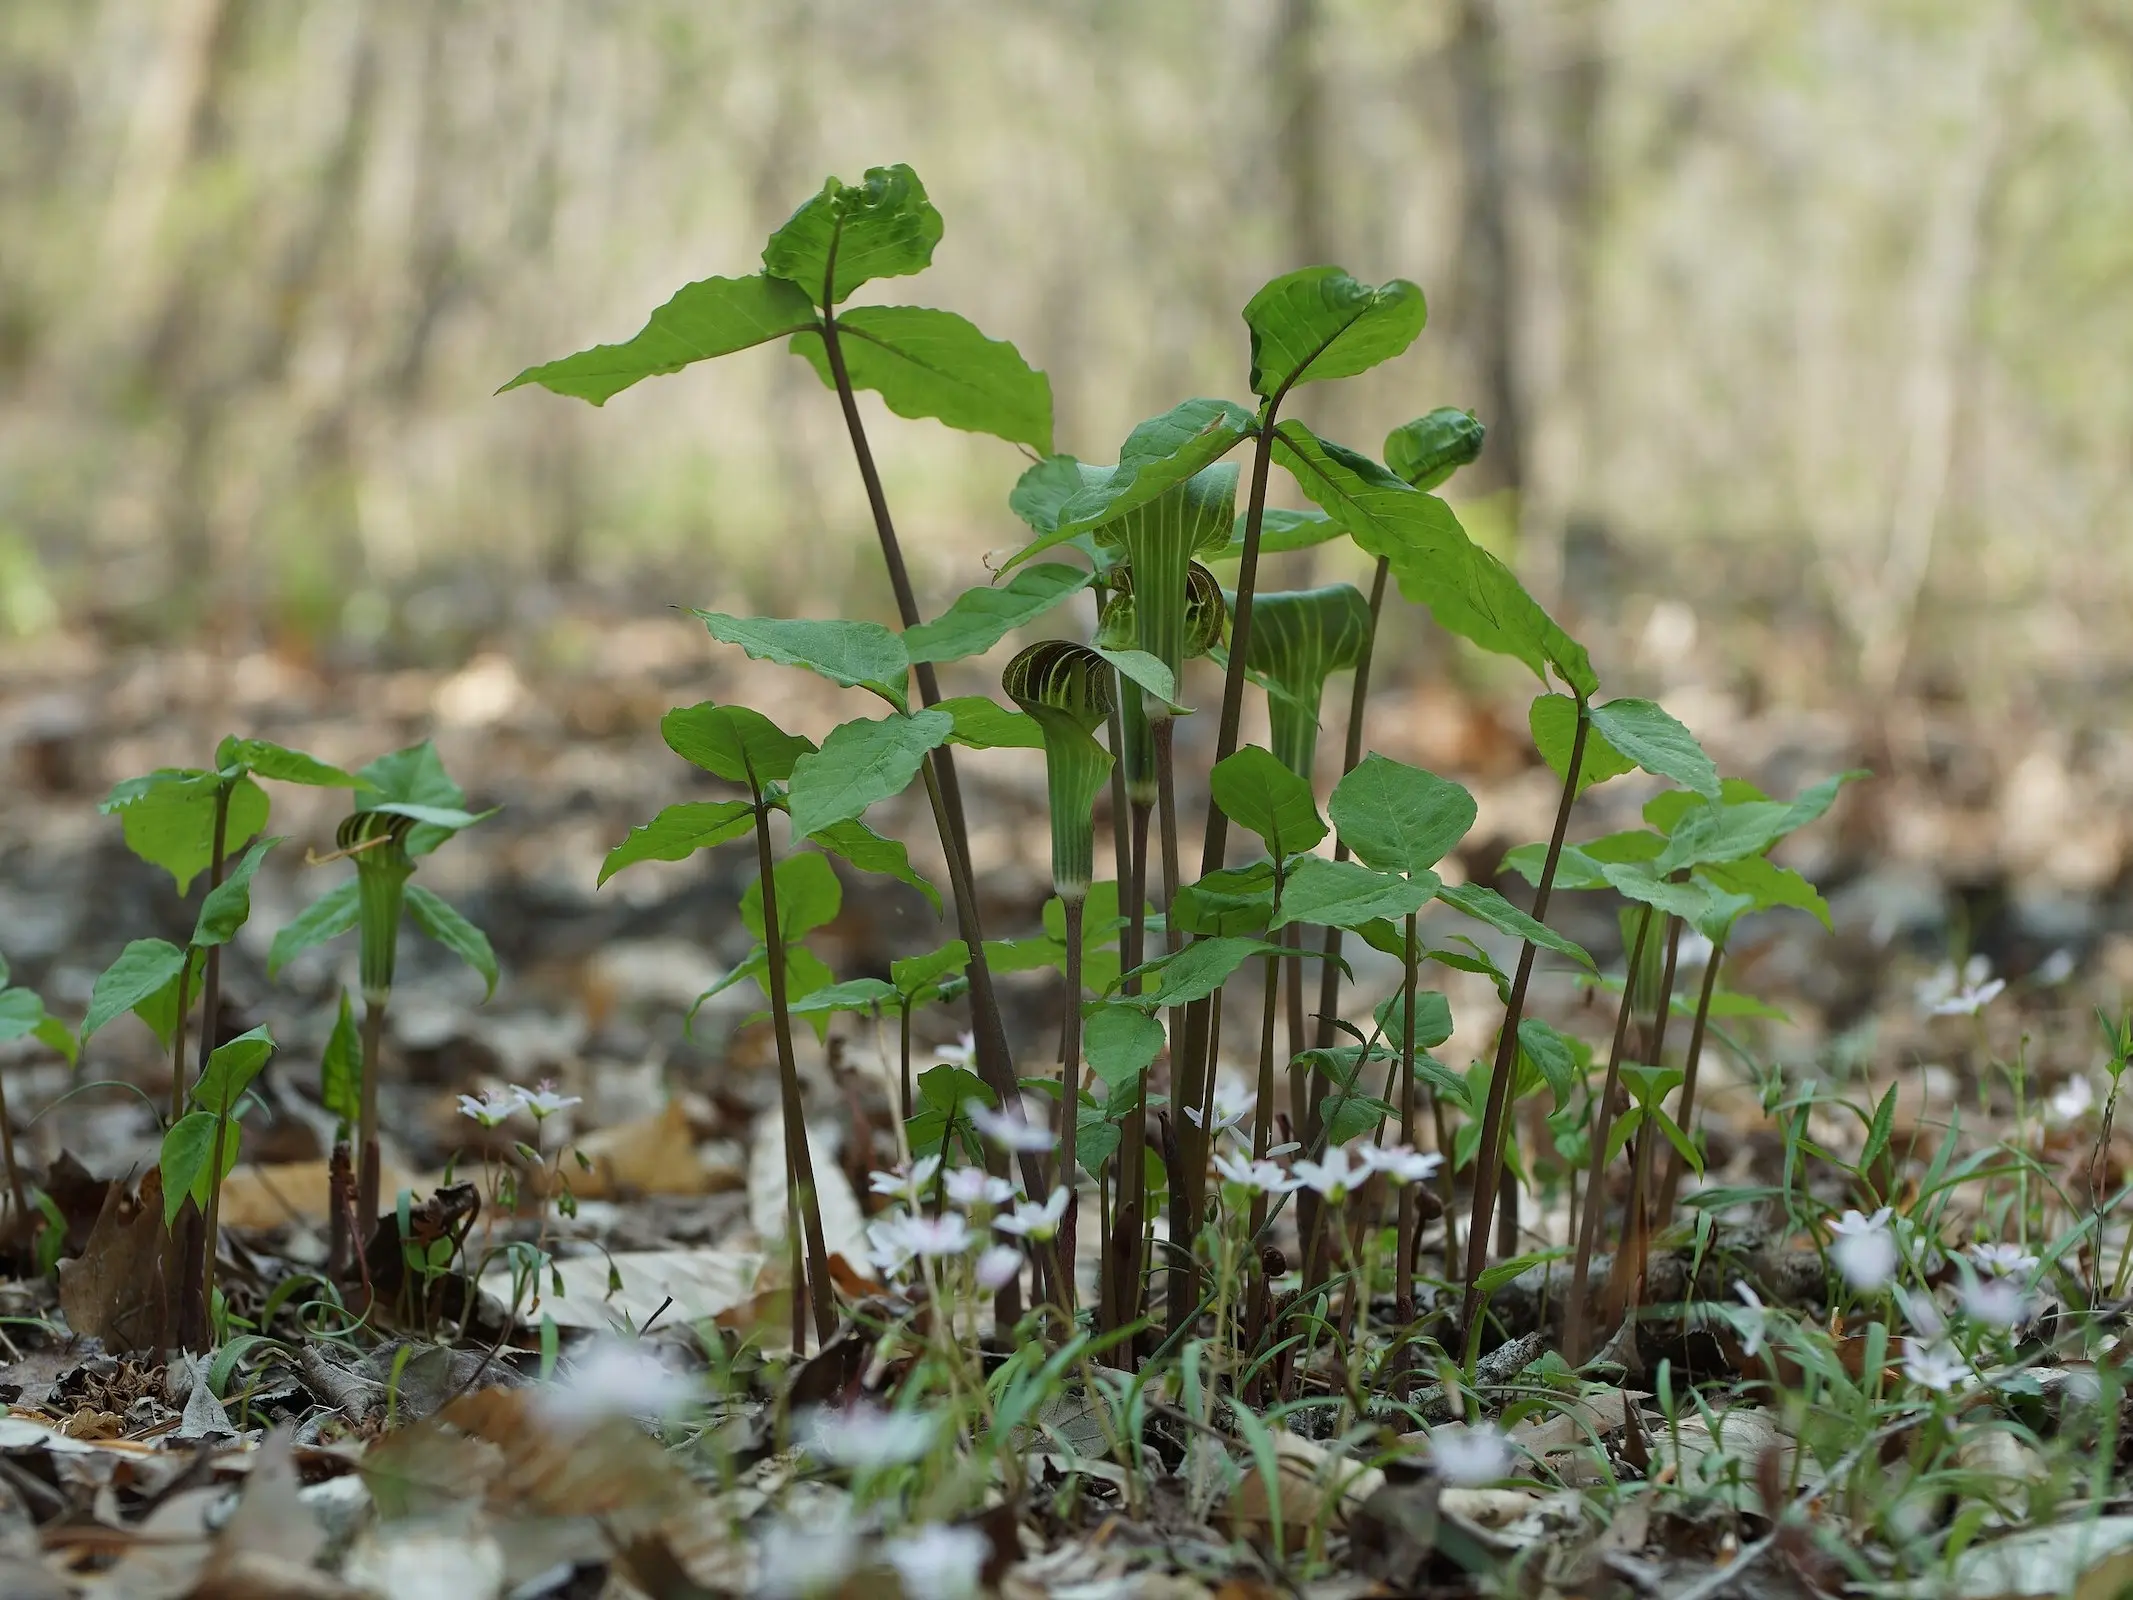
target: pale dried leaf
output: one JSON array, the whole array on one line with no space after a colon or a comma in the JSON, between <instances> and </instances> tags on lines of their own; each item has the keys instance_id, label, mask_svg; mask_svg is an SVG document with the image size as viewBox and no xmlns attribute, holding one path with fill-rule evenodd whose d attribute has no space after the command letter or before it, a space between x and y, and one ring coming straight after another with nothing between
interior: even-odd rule
<instances>
[{"instance_id":1,"label":"pale dried leaf","mask_svg":"<svg viewBox=\"0 0 2133 1600\"><path fill-rule=\"evenodd\" d=\"M826 1248L845 1276L870 1284L879 1280L868 1255L864 1215L851 1186L818 1132L810 1125L806 1134ZM789 1237L788 1164L786 1160L782 1117L775 1111L758 1118L753 1129L748 1175L749 1214L752 1225L766 1246Z\"/></svg>"}]
</instances>

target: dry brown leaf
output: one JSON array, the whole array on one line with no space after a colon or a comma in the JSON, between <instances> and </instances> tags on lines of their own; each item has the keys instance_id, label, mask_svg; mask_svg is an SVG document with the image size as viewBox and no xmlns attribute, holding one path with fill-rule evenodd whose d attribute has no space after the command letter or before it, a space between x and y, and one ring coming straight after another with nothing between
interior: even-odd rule
<instances>
[{"instance_id":1,"label":"dry brown leaf","mask_svg":"<svg viewBox=\"0 0 2133 1600\"><path fill-rule=\"evenodd\" d=\"M142 1176L137 1196L129 1201L115 1183L108 1192L82 1256L59 1266L61 1307L74 1334L101 1339L107 1350L114 1353L167 1349L172 1343L174 1307L168 1288L176 1273L175 1246L163 1223L161 1171L152 1167Z\"/></svg>"},{"instance_id":2,"label":"dry brown leaf","mask_svg":"<svg viewBox=\"0 0 2133 1600\"><path fill-rule=\"evenodd\" d=\"M1509 1435L1513 1444L1541 1458L1591 1444L1595 1436L1602 1439L1625 1426L1628 1406L1649 1397L1640 1391L1614 1390L1576 1400L1518 1424Z\"/></svg>"},{"instance_id":3,"label":"dry brown leaf","mask_svg":"<svg viewBox=\"0 0 2133 1600\"><path fill-rule=\"evenodd\" d=\"M564 1295L553 1296L551 1275L543 1273L535 1287L540 1293L536 1309L519 1306L521 1316L548 1315L561 1327L599 1330L640 1329L670 1300L662 1320L677 1323L717 1319L749 1304L759 1293L765 1258L749 1250L687 1249L569 1257L555 1263L554 1273L562 1279ZM481 1281L481 1288L509 1306L514 1288L512 1270L507 1266L491 1270ZM620 1287L611 1289L611 1275Z\"/></svg>"},{"instance_id":4,"label":"dry brown leaf","mask_svg":"<svg viewBox=\"0 0 2133 1600\"><path fill-rule=\"evenodd\" d=\"M676 1458L627 1419L609 1419L582 1430L562 1429L541 1408L541 1392L527 1388L490 1388L465 1395L443 1408L436 1420L496 1446L503 1460L487 1491L491 1503L517 1512L560 1517L592 1516L612 1519L624 1511L648 1517L647 1525L700 1503L701 1497Z\"/></svg>"},{"instance_id":5,"label":"dry brown leaf","mask_svg":"<svg viewBox=\"0 0 2133 1600\"><path fill-rule=\"evenodd\" d=\"M329 1165L324 1159L283 1163L245 1164L235 1167L223 1183L220 1215L223 1225L264 1230L295 1222L314 1228L325 1228L329 1219ZM417 1185L411 1176L388 1164L382 1168L382 1192L390 1196Z\"/></svg>"},{"instance_id":6,"label":"dry brown leaf","mask_svg":"<svg viewBox=\"0 0 2133 1600\"><path fill-rule=\"evenodd\" d=\"M1272 1434L1279 1479L1279 1510L1286 1540L1297 1541L1301 1529L1320 1524L1336 1530L1345 1525L1348 1515L1385 1484L1383 1472L1336 1453L1317 1443L1285 1431ZM1247 1460L1243 1477L1228 1502L1228 1518L1241 1531L1263 1532L1271 1529L1274 1508L1264 1474Z\"/></svg>"},{"instance_id":7,"label":"dry brown leaf","mask_svg":"<svg viewBox=\"0 0 2133 1600\"><path fill-rule=\"evenodd\" d=\"M707 1168L698 1157L695 1138L683 1105L671 1100L660 1112L593 1132L576 1141L576 1149L590 1164L590 1169L570 1168L564 1173L573 1193L582 1198L605 1198L657 1194L675 1195L702 1194L741 1186L741 1174Z\"/></svg>"},{"instance_id":8,"label":"dry brown leaf","mask_svg":"<svg viewBox=\"0 0 2133 1600\"><path fill-rule=\"evenodd\" d=\"M879 1281L868 1256L864 1214L851 1186L815 1128L808 1127L807 1140L826 1247L832 1259L832 1271L842 1283L871 1287ZM747 1184L750 1222L766 1245L785 1239L789 1232L788 1172L781 1115L773 1111L756 1120L753 1131Z\"/></svg>"}]
</instances>

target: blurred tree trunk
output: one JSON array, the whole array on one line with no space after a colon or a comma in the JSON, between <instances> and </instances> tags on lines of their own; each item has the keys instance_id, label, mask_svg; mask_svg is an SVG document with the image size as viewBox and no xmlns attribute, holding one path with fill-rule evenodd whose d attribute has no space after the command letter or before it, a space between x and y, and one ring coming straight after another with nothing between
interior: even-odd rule
<instances>
[{"instance_id":1,"label":"blurred tree trunk","mask_svg":"<svg viewBox=\"0 0 2133 1600\"><path fill-rule=\"evenodd\" d=\"M1285 240L1276 271L1285 272L1311 266L1337 264L1329 226L1328 172L1324 158L1324 84L1321 60L1321 0L1280 0L1271 45L1270 76L1275 118L1274 168L1278 174ZM1346 438L1338 419L1338 395L1311 391L1303 408L1318 431ZM1317 575L1316 549L1305 549L1288 557L1285 580L1298 587L1310 587Z\"/></svg>"},{"instance_id":2,"label":"blurred tree trunk","mask_svg":"<svg viewBox=\"0 0 2133 1600\"><path fill-rule=\"evenodd\" d=\"M1467 361L1476 389L1471 404L1488 429L1486 450L1468 478L1473 486L1518 489L1525 481L1525 416L1519 380L1518 266L1511 249L1508 217L1510 180L1506 158L1504 59L1495 0L1458 0L1456 26L1449 50L1461 164L1461 204L1458 259L1455 271L1456 335L1467 346Z\"/></svg>"}]
</instances>

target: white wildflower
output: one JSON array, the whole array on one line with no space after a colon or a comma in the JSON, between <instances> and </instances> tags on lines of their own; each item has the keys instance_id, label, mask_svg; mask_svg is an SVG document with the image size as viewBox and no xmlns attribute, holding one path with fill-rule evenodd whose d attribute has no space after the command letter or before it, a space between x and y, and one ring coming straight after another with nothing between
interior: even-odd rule
<instances>
[{"instance_id":1,"label":"white wildflower","mask_svg":"<svg viewBox=\"0 0 2133 1600\"><path fill-rule=\"evenodd\" d=\"M461 1114L474 1120L485 1128L495 1128L525 1106L519 1091L512 1089L490 1089L479 1097L461 1094L458 1103Z\"/></svg>"},{"instance_id":2,"label":"white wildflower","mask_svg":"<svg viewBox=\"0 0 2133 1600\"><path fill-rule=\"evenodd\" d=\"M1058 1140L1052 1132L1023 1116L995 1111L974 1099L965 1104L966 1115L980 1134L1006 1149L1018 1152L1039 1152L1051 1150Z\"/></svg>"},{"instance_id":3,"label":"white wildflower","mask_svg":"<svg viewBox=\"0 0 2133 1600\"><path fill-rule=\"evenodd\" d=\"M1921 1338L1929 1342L1937 1342L1945 1336L1946 1322L1937 1303L1929 1294L1914 1294L1899 1286L1895 1291L1895 1297L1906 1319Z\"/></svg>"},{"instance_id":4,"label":"white wildflower","mask_svg":"<svg viewBox=\"0 0 2133 1600\"><path fill-rule=\"evenodd\" d=\"M530 1090L513 1084L512 1089L536 1121L544 1121L550 1116L582 1103L582 1097L563 1095L556 1091L552 1080L543 1080L538 1088Z\"/></svg>"},{"instance_id":5,"label":"white wildflower","mask_svg":"<svg viewBox=\"0 0 2133 1600\"><path fill-rule=\"evenodd\" d=\"M801 1441L810 1452L839 1466L865 1470L907 1464L924 1458L939 1432L937 1418L908 1411L888 1411L862 1402L844 1409L817 1408L809 1414L801 1430Z\"/></svg>"},{"instance_id":6,"label":"white wildflower","mask_svg":"<svg viewBox=\"0 0 2133 1600\"><path fill-rule=\"evenodd\" d=\"M1747 1325L1741 1336L1742 1353L1750 1357L1759 1356L1767 1346L1766 1309L1757 1292L1742 1280L1736 1280L1733 1286L1734 1291L1751 1313L1745 1320Z\"/></svg>"},{"instance_id":7,"label":"white wildflower","mask_svg":"<svg viewBox=\"0 0 2133 1600\"><path fill-rule=\"evenodd\" d=\"M1946 1345L1926 1343L1916 1339L1906 1338L1905 1344L1904 1374L1911 1382L1938 1392L1945 1392L1967 1379L1970 1369L1960 1354Z\"/></svg>"},{"instance_id":8,"label":"white wildflower","mask_svg":"<svg viewBox=\"0 0 2133 1600\"><path fill-rule=\"evenodd\" d=\"M2037 1256L2025 1252L2017 1245L1995 1242L1970 1245L1969 1255L1980 1270L1994 1277L2024 1277L2034 1272L2039 1263Z\"/></svg>"},{"instance_id":9,"label":"white wildflower","mask_svg":"<svg viewBox=\"0 0 2133 1600\"><path fill-rule=\"evenodd\" d=\"M950 1170L943 1180L944 1193L949 1202L966 1210L980 1206L997 1208L1013 1199L1015 1191L1009 1182L985 1172L982 1168L963 1167Z\"/></svg>"},{"instance_id":10,"label":"white wildflower","mask_svg":"<svg viewBox=\"0 0 2133 1600\"><path fill-rule=\"evenodd\" d=\"M2028 1320L2031 1299L2020 1285L2005 1278L1992 1277L1966 1284L1961 1293L1962 1306L1966 1314L1978 1322L2001 1329L2011 1329Z\"/></svg>"},{"instance_id":11,"label":"white wildflower","mask_svg":"<svg viewBox=\"0 0 2133 1600\"><path fill-rule=\"evenodd\" d=\"M1933 1016L1975 1015L2000 995L2007 988L2004 980L1991 977L1991 963L1982 955L1974 955L1967 961L1959 976L1952 963L1944 965L1934 976L1917 986L1916 996L1921 1009Z\"/></svg>"},{"instance_id":12,"label":"white wildflower","mask_svg":"<svg viewBox=\"0 0 2133 1600\"><path fill-rule=\"evenodd\" d=\"M1298 1160L1292 1163L1292 1175L1302 1184L1321 1194L1329 1204L1341 1204L1352 1189L1361 1185L1370 1176L1368 1167L1351 1164L1350 1151L1343 1145L1328 1149L1322 1161Z\"/></svg>"},{"instance_id":13,"label":"white wildflower","mask_svg":"<svg viewBox=\"0 0 2133 1600\"><path fill-rule=\"evenodd\" d=\"M609 1417L668 1418L704 1400L702 1386L694 1377L668 1369L642 1344L618 1338L604 1338L590 1346L563 1369L554 1382L539 1387L535 1394L536 1408L552 1423L578 1429Z\"/></svg>"},{"instance_id":14,"label":"white wildflower","mask_svg":"<svg viewBox=\"0 0 2133 1600\"><path fill-rule=\"evenodd\" d=\"M1257 1105L1256 1095L1246 1091L1233 1078L1218 1079L1213 1092L1213 1121L1208 1131L1210 1140L1239 1131ZM1200 1108L1195 1105L1183 1108L1183 1116L1196 1127L1201 1126L1203 1120Z\"/></svg>"},{"instance_id":15,"label":"white wildflower","mask_svg":"<svg viewBox=\"0 0 2133 1600\"><path fill-rule=\"evenodd\" d=\"M963 1215L951 1212L939 1216L909 1215L892 1219L888 1225L896 1242L912 1257L936 1257L957 1255L968 1251L977 1240Z\"/></svg>"},{"instance_id":16,"label":"white wildflower","mask_svg":"<svg viewBox=\"0 0 2133 1600\"><path fill-rule=\"evenodd\" d=\"M2053 951L2034 969L2033 978L2038 985L2045 987L2055 987L2068 981L2077 969L2078 959L2071 947L2061 946Z\"/></svg>"},{"instance_id":17,"label":"white wildflower","mask_svg":"<svg viewBox=\"0 0 2133 1600\"><path fill-rule=\"evenodd\" d=\"M1439 1475L1454 1485L1476 1486L1497 1481L1508 1475L1512 1460L1511 1450L1502 1433L1490 1424L1440 1426L1430 1430L1430 1458Z\"/></svg>"},{"instance_id":18,"label":"white wildflower","mask_svg":"<svg viewBox=\"0 0 2133 1600\"><path fill-rule=\"evenodd\" d=\"M869 1188L872 1193L916 1200L941 1167L941 1157L937 1153L920 1158L907 1166L903 1164L886 1171L877 1170L869 1173Z\"/></svg>"},{"instance_id":19,"label":"white wildflower","mask_svg":"<svg viewBox=\"0 0 2133 1600\"><path fill-rule=\"evenodd\" d=\"M1012 1213L995 1219L995 1226L1003 1232L1039 1240L1048 1240L1055 1236L1068 1204L1069 1192L1064 1186L1055 1188L1042 1206L1027 1201L1019 1204Z\"/></svg>"},{"instance_id":20,"label":"white wildflower","mask_svg":"<svg viewBox=\"0 0 2133 1600\"><path fill-rule=\"evenodd\" d=\"M914 1253L907 1241L901 1224L907 1219L901 1216L877 1219L867 1224L866 1233L870 1261L884 1276L896 1276L909 1264Z\"/></svg>"},{"instance_id":21,"label":"white wildflower","mask_svg":"<svg viewBox=\"0 0 2133 1600\"><path fill-rule=\"evenodd\" d=\"M1267 1195L1281 1195L1301 1187L1301 1181L1291 1176L1271 1160L1252 1160L1242 1155L1230 1156L1218 1154L1214 1159L1215 1169L1224 1180Z\"/></svg>"},{"instance_id":22,"label":"white wildflower","mask_svg":"<svg viewBox=\"0 0 2133 1600\"><path fill-rule=\"evenodd\" d=\"M1425 1182L1436 1174L1443 1162L1442 1156L1433 1152L1419 1152L1404 1144L1381 1147L1371 1144L1357 1146L1356 1154L1366 1172L1384 1173L1390 1182L1396 1185L1412 1182Z\"/></svg>"},{"instance_id":23,"label":"white wildflower","mask_svg":"<svg viewBox=\"0 0 2133 1600\"><path fill-rule=\"evenodd\" d=\"M2084 1074L2069 1078L2047 1101L2047 1111L2052 1121L2061 1124L2070 1124L2081 1120L2087 1116L2096 1104L2095 1090L2090 1079Z\"/></svg>"},{"instance_id":24,"label":"white wildflower","mask_svg":"<svg viewBox=\"0 0 2133 1600\"><path fill-rule=\"evenodd\" d=\"M986 1291L997 1292L1018 1276L1023 1264L1022 1252L1011 1246L993 1245L986 1248L977 1258L974 1269L977 1282Z\"/></svg>"},{"instance_id":25,"label":"white wildflower","mask_svg":"<svg viewBox=\"0 0 2133 1600\"><path fill-rule=\"evenodd\" d=\"M1882 1207L1869 1217L1850 1209L1830 1225L1834 1238L1828 1254L1851 1287L1865 1292L1883 1288L1893 1276L1898 1260L1897 1244L1889 1227L1891 1208Z\"/></svg>"},{"instance_id":26,"label":"white wildflower","mask_svg":"<svg viewBox=\"0 0 2133 1600\"><path fill-rule=\"evenodd\" d=\"M841 1514L799 1523L780 1520L766 1529L758 1550L758 1593L768 1600L809 1600L834 1591L852 1573L858 1554L858 1535L848 1519Z\"/></svg>"},{"instance_id":27,"label":"white wildflower","mask_svg":"<svg viewBox=\"0 0 2133 1600\"><path fill-rule=\"evenodd\" d=\"M897 1573L907 1600L969 1600L978 1594L982 1570L991 1547L988 1539L978 1529L934 1524L913 1534L887 1541L883 1547L886 1558Z\"/></svg>"}]
</instances>

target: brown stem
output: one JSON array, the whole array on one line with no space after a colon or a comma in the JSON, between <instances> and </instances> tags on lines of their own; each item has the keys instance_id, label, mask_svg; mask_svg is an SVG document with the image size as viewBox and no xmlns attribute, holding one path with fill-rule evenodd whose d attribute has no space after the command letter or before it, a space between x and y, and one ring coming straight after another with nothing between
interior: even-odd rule
<instances>
[{"instance_id":1,"label":"brown stem","mask_svg":"<svg viewBox=\"0 0 2133 1600\"><path fill-rule=\"evenodd\" d=\"M1104 1279L1103 1332L1116 1331L1139 1316L1143 1221L1146 1209L1145 1164L1147 1107L1144 1076L1132 1109L1124 1121L1119 1152L1115 1159L1117 1199L1108 1240ZM1145 958L1146 878L1150 807L1135 804L1131 808L1131 838L1123 881L1129 920L1122 934L1121 953L1124 970L1130 974ZM1113 1363L1130 1370L1134 1354L1128 1345L1111 1346ZM1121 987L1128 996L1140 993L1141 979L1127 976Z\"/></svg>"},{"instance_id":2,"label":"brown stem","mask_svg":"<svg viewBox=\"0 0 2133 1600\"><path fill-rule=\"evenodd\" d=\"M1418 952L1417 915L1411 912L1406 919L1403 992L1405 1013L1401 1057L1401 1098L1402 1142L1412 1149L1416 1138L1416 1020ZM1399 1187L1395 1292L1398 1320L1403 1327L1414 1320L1414 1244L1417 1227L1417 1211L1412 1184L1404 1183Z\"/></svg>"},{"instance_id":3,"label":"brown stem","mask_svg":"<svg viewBox=\"0 0 2133 1600\"><path fill-rule=\"evenodd\" d=\"M836 1311L806 1129L791 1028L785 965L785 947L779 919L767 806L751 775L769 990L779 1066L787 1165L796 1188L799 1207L796 1226L805 1229L807 1290L813 1312L818 1344L827 1344L836 1331Z\"/></svg>"},{"instance_id":4,"label":"brown stem","mask_svg":"<svg viewBox=\"0 0 2133 1600\"><path fill-rule=\"evenodd\" d=\"M1655 1141L1666 1142L1649 1118L1659 1109L1654 1104L1632 1137L1631 1175L1628 1192L1628 1215L1604 1297L1611 1320L1634 1309L1645 1271L1650 1235L1648 1194ZM1650 1037L1648 1065L1662 1067L1683 923L1679 917L1668 917L1667 938L1663 970Z\"/></svg>"},{"instance_id":5,"label":"brown stem","mask_svg":"<svg viewBox=\"0 0 2133 1600\"><path fill-rule=\"evenodd\" d=\"M1067 1191L1067 1204L1057 1232L1059 1272L1055 1298L1071 1329L1076 1301L1074 1274L1079 1192L1076 1163L1081 1077L1081 1023L1084 897L1061 897L1066 945L1064 983L1066 1003L1063 1027L1061 1087L1058 1127L1061 1183Z\"/></svg>"},{"instance_id":6,"label":"brown stem","mask_svg":"<svg viewBox=\"0 0 2133 1600\"><path fill-rule=\"evenodd\" d=\"M1698 1072L1708 1018L1716 987L1724 947L1722 940L1715 944L1708 961L1685 1058L1677 1121L1686 1134L1692 1135ZM1680 1151L1670 1148L1669 1158L1655 1214L1665 1223L1671 1222L1685 1165Z\"/></svg>"},{"instance_id":7,"label":"brown stem","mask_svg":"<svg viewBox=\"0 0 2133 1600\"><path fill-rule=\"evenodd\" d=\"M1479 1304L1479 1280L1487 1265L1489 1233L1507 1145L1507 1112L1518 1045L1518 1031L1538 948L1530 942L1523 943L1498 1043L1476 1155L1473 1198L1468 1227L1468 1253L1461 1320L1470 1322ZM1545 920L1576 794L1577 782L1590 725L1590 710L1582 697L1578 700L1576 728L1556 818L1531 912L1536 922Z\"/></svg>"},{"instance_id":8,"label":"brown stem","mask_svg":"<svg viewBox=\"0 0 2133 1600\"><path fill-rule=\"evenodd\" d=\"M1266 961L1255 1114L1252 1147L1254 1161L1263 1160L1271 1144L1272 1109L1275 1078L1275 1039L1278 1016L1279 984L1279 958L1269 957ZM1255 1190L1250 1213L1250 1236L1256 1243L1265 1225L1269 1199L1265 1193Z\"/></svg>"},{"instance_id":9,"label":"brown stem","mask_svg":"<svg viewBox=\"0 0 2133 1600\"><path fill-rule=\"evenodd\" d=\"M1589 1267L1606 1190L1603 1180L1607 1144L1612 1127L1614 1101L1619 1085L1619 1071L1634 1007L1635 976L1641 962L1653 915L1648 906L1640 920L1630 956L1602 1090L1593 1105L1587 1183L1573 1266L1571 1291L1564 1313L1564 1358L1574 1367L1583 1361L1587 1315L1586 1291Z\"/></svg>"},{"instance_id":10,"label":"brown stem","mask_svg":"<svg viewBox=\"0 0 2133 1600\"><path fill-rule=\"evenodd\" d=\"M390 992L365 997L365 1012L361 1028L362 1078L360 1087L357 1150L358 1163L355 1254L362 1258L368 1247L370 1230L374 1228L380 1212L382 1182L378 1125L378 1086L383 1028Z\"/></svg>"},{"instance_id":11,"label":"brown stem","mask_svg":"<svg viewBox=\"0 0 2133 1600\"><path fill-rule=\"evenodd\" d=\"M172 1084L169 1121L173 1124L184 1116L189 1084L186 1062L185 1022L191 998L190 988L194 951L189 945L183 959L178 980L176 1019L172 1049Z\"/></svg>"},{"instance_id":12,"label":"brown stem","mask_svg":"<svg viewBox=\"0 0 2133 1600\"><path fill-rule=\"evenodd\" d=\"M1369 599L1371 626L1353 672L1350 708L1345 738L1342 772L1344 777L1358 766L1362 758L1366 709L1374 657L1374 642L1387 588L1390 560L1381 556L1376 563ZM1315 1044L1320 1048L1330 1048L1335 1042L1341 976L1342 930L1330 927L1325 932ZM1334 860L1346 860L1351 855L1345 840L1335 836Z\"/></svg>"},{"instance_id":13,"label":"brown stem","mask_svg":"<svg viewBox=\"0 0 2133 1600\"><path fill-rule=\"evenodd\" d=\"M177 1239L181 1264L178 1295L178 1331L184 1348L204 1348L211 1337L208 1301L194 1297L211 1272L216 1246L200 1213L189 1208L178 1222ZM202 997L202 1019L197 1049L196 1078L204 1074L216 1042L220 1001L220 945L211 945L206 950ZM228 809L231 785L218 782L212 838L208 894L220 886L226 869ZM179 1013L178 1032L182 1050L183 1008ZM182 1097L183 1083L174 1085L173 1094ZM187 965L192 951L188 944Z\"/></svg>"}]
</instances>

